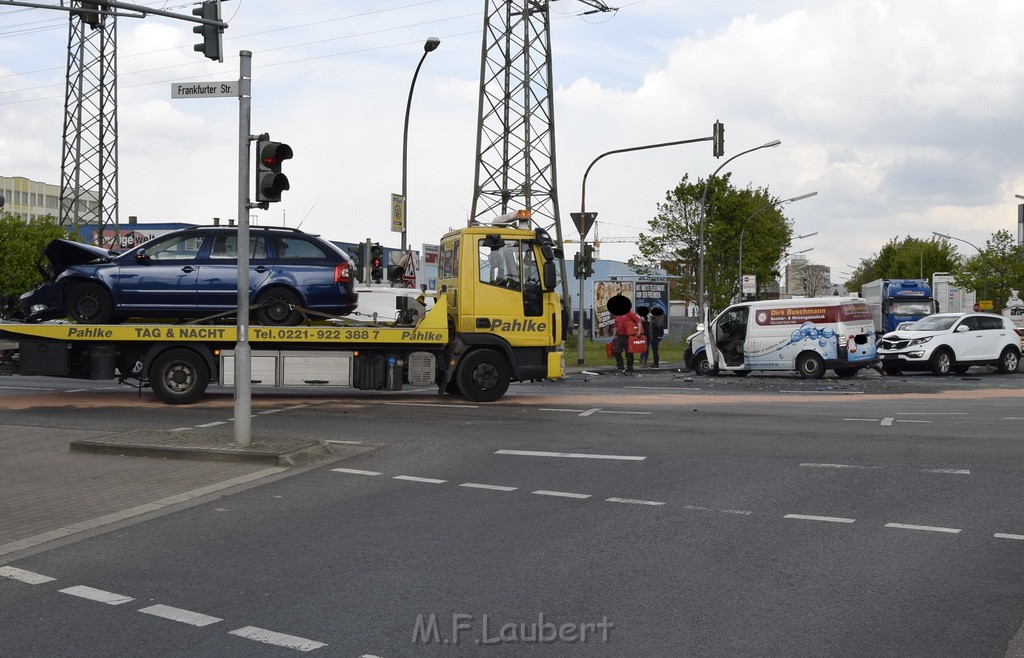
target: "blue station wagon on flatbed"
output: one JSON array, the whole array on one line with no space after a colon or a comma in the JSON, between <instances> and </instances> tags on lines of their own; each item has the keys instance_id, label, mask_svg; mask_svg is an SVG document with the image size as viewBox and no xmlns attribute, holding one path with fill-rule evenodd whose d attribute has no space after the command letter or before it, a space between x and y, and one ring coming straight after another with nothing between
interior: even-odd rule
<instances>
[{"instance_id":1,"label":"blue station wagon on flatbed","mask_svg":"<svg viewBox=\"0 0 1024 658\"><path fill-rule=\"evenodd\" d=\"M122 254L60 238L47 245L38 265L45 281L20 299L27 321L39 321L64 317L83 324L101 324L122 321L132 317L197 318L233 311L237 305L237 229L233 227L191 227L164 234ZM353 261L345 252L328 241L292 228L250 227L250 254L249 288L254 320L260 324L276 326L296 325L306 317L301 308L331 316L344 316L356 310L358 295L353 288Z\"/></svg>"}]
</instances>

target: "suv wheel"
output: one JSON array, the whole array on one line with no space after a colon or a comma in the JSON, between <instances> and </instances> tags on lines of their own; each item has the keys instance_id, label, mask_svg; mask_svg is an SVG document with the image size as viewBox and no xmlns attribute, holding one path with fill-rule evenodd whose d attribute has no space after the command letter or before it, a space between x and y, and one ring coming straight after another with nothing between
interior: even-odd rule
<instances>
[{"instance_id":1,"label":"suv wheel","mask_svg":"<svg viewBox=\"0 0 1024 658\"><path fill-rule=\"evenodd\" d=\"M939 376L948 375L954 367L954 361L953 356L949 350L944 348L936 351L931 358L929 363L932 374Z\"/></svg>"},{"instance_id":2,"label":"suv wheel","mask_svg":"<svg viewBox=\"0 0 1024 658\"><path fill-rule=\"evenodd\" d=\"M1018 368L1020 360L1020 356L1014 348L1010 347L1006 347L1000 356L997 368L999 373L1006 374L1016 372Z\"/></svg>"}]
</instances>

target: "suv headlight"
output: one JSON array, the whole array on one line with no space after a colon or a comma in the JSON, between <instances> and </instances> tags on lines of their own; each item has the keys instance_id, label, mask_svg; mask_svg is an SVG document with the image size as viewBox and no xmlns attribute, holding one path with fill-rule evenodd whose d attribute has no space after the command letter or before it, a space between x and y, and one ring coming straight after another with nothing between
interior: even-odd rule
<instances>
[{"instance_id":1,"label":"suv headlight","mask_svg":"<svg viewBox=\"0 0 1024 658\"><path fill-rule=\"evenodd\" d=\"M930 341L933 338L929 336L929 337L918 338L911 340L907 347L910 347L924 344Z\"/></svg>"}]
</instances>

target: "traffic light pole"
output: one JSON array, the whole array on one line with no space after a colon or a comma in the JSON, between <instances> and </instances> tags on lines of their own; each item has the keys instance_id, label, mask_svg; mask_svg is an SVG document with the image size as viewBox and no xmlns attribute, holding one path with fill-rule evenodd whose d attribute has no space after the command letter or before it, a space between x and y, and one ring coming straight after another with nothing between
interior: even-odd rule
<instances>
[{"instance_id":1,"label":"traffic light pole","mask_svg":"<svg viewBox=\"0 0 1024 658\"><path fill-rule=\"evenodd\" d=\"M238 446L247 447L251 442L251 348L248 340L249 308L249 202L251 119L251 52L244 50L239 53L240 64L239 81L239 142L237 252L237 338L234 353L234 441Z\"/></svg>"},{"instance_id":2,"label":"traffic light pole","mask_svg":"<svg viewBox=\"0 0 1024 658\"><path fill-rule=\"evenodd\" d=\"M590 171L596 162L609 155L693 143L713 140L716 135L712 136L625 148L613 150L603 153L595 158L586 169L583 177L581 193L581 222L585 221L586 213L585 201L586 193L586 182ZM584 354L584 339L583 318L584 306L583 302L584 288L584 282L587 277L584 275L579 277L579 301L580 305L577 337L578 347L578 365L583 365L585 361ZM585 240L589 227L585 230L580 231L581 239L580 244L581 254L586 251L586 244ZM596 321L596 301L592 306L592 329L597 328L593 326Z\"/></svg>"}]
</instances>

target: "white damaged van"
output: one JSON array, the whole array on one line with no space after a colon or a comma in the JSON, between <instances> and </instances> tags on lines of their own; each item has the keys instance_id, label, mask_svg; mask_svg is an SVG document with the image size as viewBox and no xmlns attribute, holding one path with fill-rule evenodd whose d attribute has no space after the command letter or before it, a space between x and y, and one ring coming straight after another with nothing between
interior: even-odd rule
<instances>
[{"instance_id":1,"label":"white damaged van","mask_svg":"<svg viewBox=\"0 0 1024 658\"><path fill-rule=\"evenodd\" d=\"M756 301L735 304L727 308L706 326L698 325L698 331L687 338L684 358L687 367L701 376L726 370L743 376L754 370L778 371L795 371L805 379L820 379L829 368L841 377L852 377L862 368L872 366L878 362L874 326L869 306L862 298L821 297L815 298ZM708 350L705 345L712 340L714 349Z\"/></svg>"}]
</instances>

